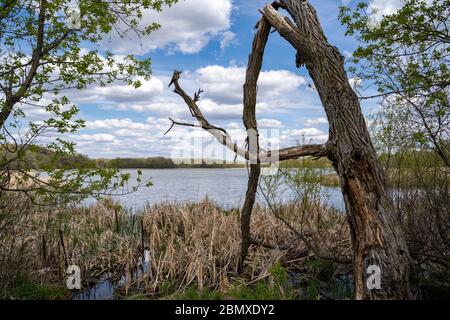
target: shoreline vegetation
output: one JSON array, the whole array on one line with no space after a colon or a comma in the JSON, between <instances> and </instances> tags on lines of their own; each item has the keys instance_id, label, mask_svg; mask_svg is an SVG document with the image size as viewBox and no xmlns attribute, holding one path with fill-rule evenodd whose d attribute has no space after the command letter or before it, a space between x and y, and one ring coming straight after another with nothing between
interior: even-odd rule
<instances>
[{"instance_id":1,"label":"shoreline vegetation","mask_svg":"<svg viewBox=\"0 0 450 320\"><path fill-rule=\"evenodd\" d=\"M118 299L309 299L353 299L352 248L347 219L341 211L324 205L322 195L323 180L328 171L309 167L305 163L301 170L283 170L278 176L261 179L261 187L271 192L264 195L268 205L254 207L253 211L250 255L245 263L243 273L237 274L240 240L240 208L225 210L207 199L197 203L160 203L137 210L128 209L107 198L88 206L71 205L59 206L36 206L23 194L0 193L0 299L74 299L73 293L66 289L66 266L75 264L81 268L83 290L79 292L86 300L99 282L109 281L114 288L111 298ZM419 176L410 168L390 169L390 184L397 187L394 199L415 265L415 273L412 282L416 295L422 299L446 299L450 298L449 231L450 212L448 208L448 177L439 170L425 169L422 164ZM280 190L276 189L284 180L298 196L289 203L279 202Z\"/></svg>"},{"instance_id":2,"label":"shoreline vegetation","mask_svg":"<svg viewBox=\"0 0 450 320\"><path fill-rule=\"evenodd\" d=\"M148 207L139 212L131 212L108 199L88 207L75 207L34 210L20 217L22 228L15 228L1 242L0 250L6 261L1 261L2 265L16 266L2 270L11 274L2 276L0 297L12 299L70 299L71 295L65 287L65 267L74 264L81 268L83 289L88 289L106 274L116 285L121 278L126 279L115 288L114 297L125 299L316 299L320 297L334 299L350 299L352 294L348 268L341 270L339 275L334 274L338 265L331 260L317 256L307 248L301 239L266 208L256 207L252 226L253 246L243 274L236 276L239 254L240 236L239 209L224 211L207 199L201 202L176 205L164 203ZM319 213L322 221L333 228L326 240L330 252L341 254L346 263L351 261L349 248L350 244L348 230L345 226L345 217L332 209L318 206L307 220L312 224ZM146 272L141 272L143 251L148 249L149 259ZM27 211L29 205L25 197L16 211ZM286 211L299 210L304 204L285 206ZM2 199L12 206L14 199Z\"/></svg>"},{"instance_id":3,"label":"shoreline vegetation","mask_svg":"<svg viewBox=\"0 0 450 320\"><path fill-rule=\"evenodd\" d=\"M74 299L73 293L66 288L67 265L77 265L81 268L82 292L77 292L86 299L99 282L109 281L113 287L110 299L248 299L252 300L281 299L354 299L351 239L346 216L340 211L323 204L323 187L340 184L328 163L307 159L284 162L278 175L261 178L260 187L268 192L263 195L267 204L254 207L251 224L251 247L242 274L237 274L240 240L240 208L225 210L207 199L197 203L160 203L137 210L128 209L107 198L88 206L70 204L55 206L37 206L23 193L0 192L0 299ZM382 159L393 193L396 212L400 217L414 263L415 272L411 283L419 299L448 299L450 295L450 271L448 173L430 152L411 152ZM284 186L290 187L296 196L288 204L279 200ZM122 163L116 159L115 165ZM74 164L67 160L66 165Z\"/></svg>"},{"instance_id":4,"label":"shoreline vegetation","mask_svg":"<svg viewBox=\"0 0 450 320\"><path fill-rule=\"evenodd\" d=\"M82 294L85 299L96 294L95 285L106 279L114 287L110 299L177 299L200 300L233 299L255 300L290 299L306 300L353 299L351 239L345 215L335 209L324 206L314 197L294 203L279 205L275 208L256 206L251 224L252 236L251 250L242 274L237 274L240 240L239 209L223 210L207 199L197 203L170 204L165 203L149 206L137 212L133 212L108 199L86 207L46 208L33 206L26 197L10 197L2 194L2 203L11 215L2 218L0 237L0 257L1 272L0 299L72 299ZM417 272L413 281L422 299L447 299L450 295L450 272L447 257L449 248L439 237L439 230L427 229L428 209L418 194L410 194L398 202L410 246L415 249L412 253L418 261ZM82 291L70 292L66 287L66 267L75 264L81 268ZM417 206L412 222L407 210L412 205ZM428 247L420 246L426 237Z\"/></svg>"},{"instance_id":5,"label":"shoreline vegetation","mask_svg":"<svg viewBox=\"0 0 450 320\"><path fill-rule=\"evenodd\" d=\"M39 146L35 146L34 151L26 154L27 170L44 170L50 166L54 169L86 169L101 168L131 170L154 169L240 169L247 168L247 163L237 161L233 162L210 159L173 159L162 157L101 159L93 159L81 154L71 154L61 155ZM390 155L380 155L380 161L385 169L390 187L398 188L419 187L426 187L433 184L434 175L430 173L438 168L444 168L442 162L434 152L414 150L410 152ZM326 187L340 187L339 178L329 160L325 158L315 159L311 156L282 162L279 166L280 170L323 170L322 174L312 175L304 175L312 182L316 182ZM429 170L430 174L422 175L421 179L416 179L418 169L423 170ZM4 161L13 156L4 151L2 151Z\"/></svg>"}]
</instances>

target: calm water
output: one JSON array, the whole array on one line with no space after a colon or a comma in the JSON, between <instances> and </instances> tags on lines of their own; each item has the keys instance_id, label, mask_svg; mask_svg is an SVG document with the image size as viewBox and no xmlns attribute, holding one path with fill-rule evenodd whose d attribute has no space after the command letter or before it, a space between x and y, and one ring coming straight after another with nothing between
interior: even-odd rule
<instances>
[{"instance_id":1,"label":"calm water","mask_svg":"<svg viewBox=\"0 0 450 320\"><path fill-rule=\"evenodd\" d=\"M223 208L227 209L241 207L244 201L248 178L247 169L241 169L153 169L143 170L142 181L150 179L154 185L150 187L143 187L134 193L113 198L127 207L138 209L143 207L147 204L156 204L162 202L172 202L177 203L201 201L207 197ZM343 201L340 189L336 188L324 188L327 195L323 201L338 208L343 208ZM287 202L292 195L287 192L282 196ZM136 177L136 170L125 170L122 172L129 172L132 176ZM259 203L264 204L265 202L263 197L259 195Z\"/></svg>"}]
</instances>

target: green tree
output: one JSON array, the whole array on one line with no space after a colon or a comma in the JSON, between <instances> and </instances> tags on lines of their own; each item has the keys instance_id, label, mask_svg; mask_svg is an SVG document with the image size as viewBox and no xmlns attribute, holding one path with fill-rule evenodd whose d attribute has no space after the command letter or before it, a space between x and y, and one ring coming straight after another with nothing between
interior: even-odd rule
<instances>
[{"instance_id":1,"label":"green tree","mask_svg":"<svg viewBox=\"0 0 450 320\"><path fill-rule=\"evenodd\" d=\"M149 79L151 72L150 59L139 59L133 55L119 58L109 51L102 50L101 42L110 32L118 32L122 37L132 31L140 36L147 35L159 27L156 23L141 27L142 10L162 10L163 5L171 5L178 0L79 0L79 19L73 13L73 0L1 0L0 5L0 171L0 190L24 192L34 199L37 194L40 199L60 201L75 200L91 195L107 194L127 185L128 175L120 175L117 170L96 169L60 170L50 164L43 170L31 171L26 162L28 152L37 152L38 138L47 132L56 137L44 145L56 156L52 164L57 162L57 157L69 153L74 153L74 144L66 139L66 135L84 126L84 122L77 117L78 109L67 97L67 90L82 90L91 85L106 86L116 81L122 81L135 88L141 85L140 79ZM25 108L43 109L47 115L46 121L27 122ZM12 165L18 162L22 165Z\"/></svg>"},{"instance_id":2,"label":"green tree","mask_svg":"<svg viewBox=\"0 0 450 320\"><path fill-rule=\"evenodd\" d=\"M449 106L450 70L449 65L450 49L449 16L450 0L403 0L403 7L395 13L376 19L379 15L369 1L360 1L356 6L342 6L340 12L340 20L347 28L347 34L356 36L361 43L353 55L351 71L370 85L375 84L380 94L362 99L382 97L382 104L388 125L384 130L402 130L401 135L416 145L434 150L442 159L447 167L450 167L449 147L450 135L450 110Z\"/></svg>"}]
</instances>

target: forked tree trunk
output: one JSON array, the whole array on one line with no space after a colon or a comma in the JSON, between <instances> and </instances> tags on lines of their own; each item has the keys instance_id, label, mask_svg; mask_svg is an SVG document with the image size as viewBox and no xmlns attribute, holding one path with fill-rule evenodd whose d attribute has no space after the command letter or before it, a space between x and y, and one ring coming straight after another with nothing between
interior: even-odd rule
<instances>
[{"instance_id":1,"label":"forked tree trunk","mask_svg":"<svg viewBox=\"0 0 450 320\"><path fill-rule=\"evenodd\" d=\"M329 156L339 176L351 230L354 253L354 272L357 299L404 299L411 298L409 283L410 265L410 258L399 218L395 212L392 201L388 193L385 175L377 159L357 97L350 85L344 67L344 59L337 48L328 44L315 11L311 4L304 0L282 0L273 6L266 6L262 12L276 30L297 49L297 67L305 65L318 91L329 122L329 139L327 146ZM367 270L372 264L381 268L381 290L369 290L366 284L368 275ZM294 20L295 25L289 20L280 16L276 10L278 6L286 9Z\"/></svg>"},{"instance_id":2,"label":"forked tree trunk","mask_svg":"<svg viewBox=\"0 0 450 320\"><path fill-rule=\"evenodd\" d=\"M175 87L175 92L184 99L193 117L199 121L197 125L177 122L172 119L172 125L199 126L211 133L221 143L252 162L248 188L241 218L242 243L240 266L244 262L250 242L250 221L260 170L260 162L277 154L280 161L304 156L327 157L331 160L339 176L349 222L353 244L356 299L406 299L412 297L409 285L411 261L399 218L396 214L387 189L385 174L377 159L357 97L350 85L344 67L344 59L337 48L328 44L314 8L305 0L281 0L265 7L262 11L263 16L258 27L249 61L244 89L244 123L249 132L249 150L240 149L224 129L211 125L204 117L197 103L201 90L192 99L179 85L180 71L175 71L171 82ZM297 51L296 63L298 67L306 66L319 94L329 122L329 140L326 145L311 145L261 152L259 148L255 110L256 102L256 85L261 68L264 49L272 25ZM381 271L380 277L381 289L367 286L368 275L371 266L378 267ZM281 7L287 10L295 22L281 16L276 10Z\"/></svg>"}]
</instances>

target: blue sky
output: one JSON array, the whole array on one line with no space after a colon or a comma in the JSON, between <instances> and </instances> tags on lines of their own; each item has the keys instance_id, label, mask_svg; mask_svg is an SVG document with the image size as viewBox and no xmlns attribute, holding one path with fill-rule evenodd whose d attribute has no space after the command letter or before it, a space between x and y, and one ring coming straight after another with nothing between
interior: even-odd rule
<instances>
[{"instance_id":1,"label":"blue sky","mask_svg":"<svg viewBox=\"0 0 450 320\"><path fill-rule=\"evenodd\" d=\"M77 143L77 151L92 157L141 157L164 156L174 158L198 158L233 159L232 153L224 150L211 136L199 129L176 127L167 136L162 135L170 127L169 116L178 120L193 122L186 106L180 98L167 88L173 69L184 70L181 83L187 92L193 93L199 88L205 90L199 105L212 124L226 128L239 144L245 139L242 123L242 87L247 60L250 50L255 24L260 17L258 9L264 7L265 1L225 0L184 0L158 14L149 11L144 14L144 23L158 21L163 26L160 30L140 41L131 35L122 39L113 34L107 37L102 46L120 55L133 54L152 59L153 78L137 90L118 83L106 88L92 87L85 91L72 93L71 98L80 108L82 118L87 121L87 127L70 137ZM270 37L264 60L263 71L260 77L257 114L263 137L263 144L284 147L306 142L326 142L328 127L323 110L316 92L309 87L312 82L305 69L296 69L295 64L295 51L274 32ZM337 46L345 56L350 57L357 44L356 40L345 36L345 30L338 21L338 6L343 2L335 0L311 0L317 11L330 43ZM376 111L376 101L363 102L362 108L366 115ZM375 0L381 8L395 4L398 0Z\"/></svg>"}]
</instances>

